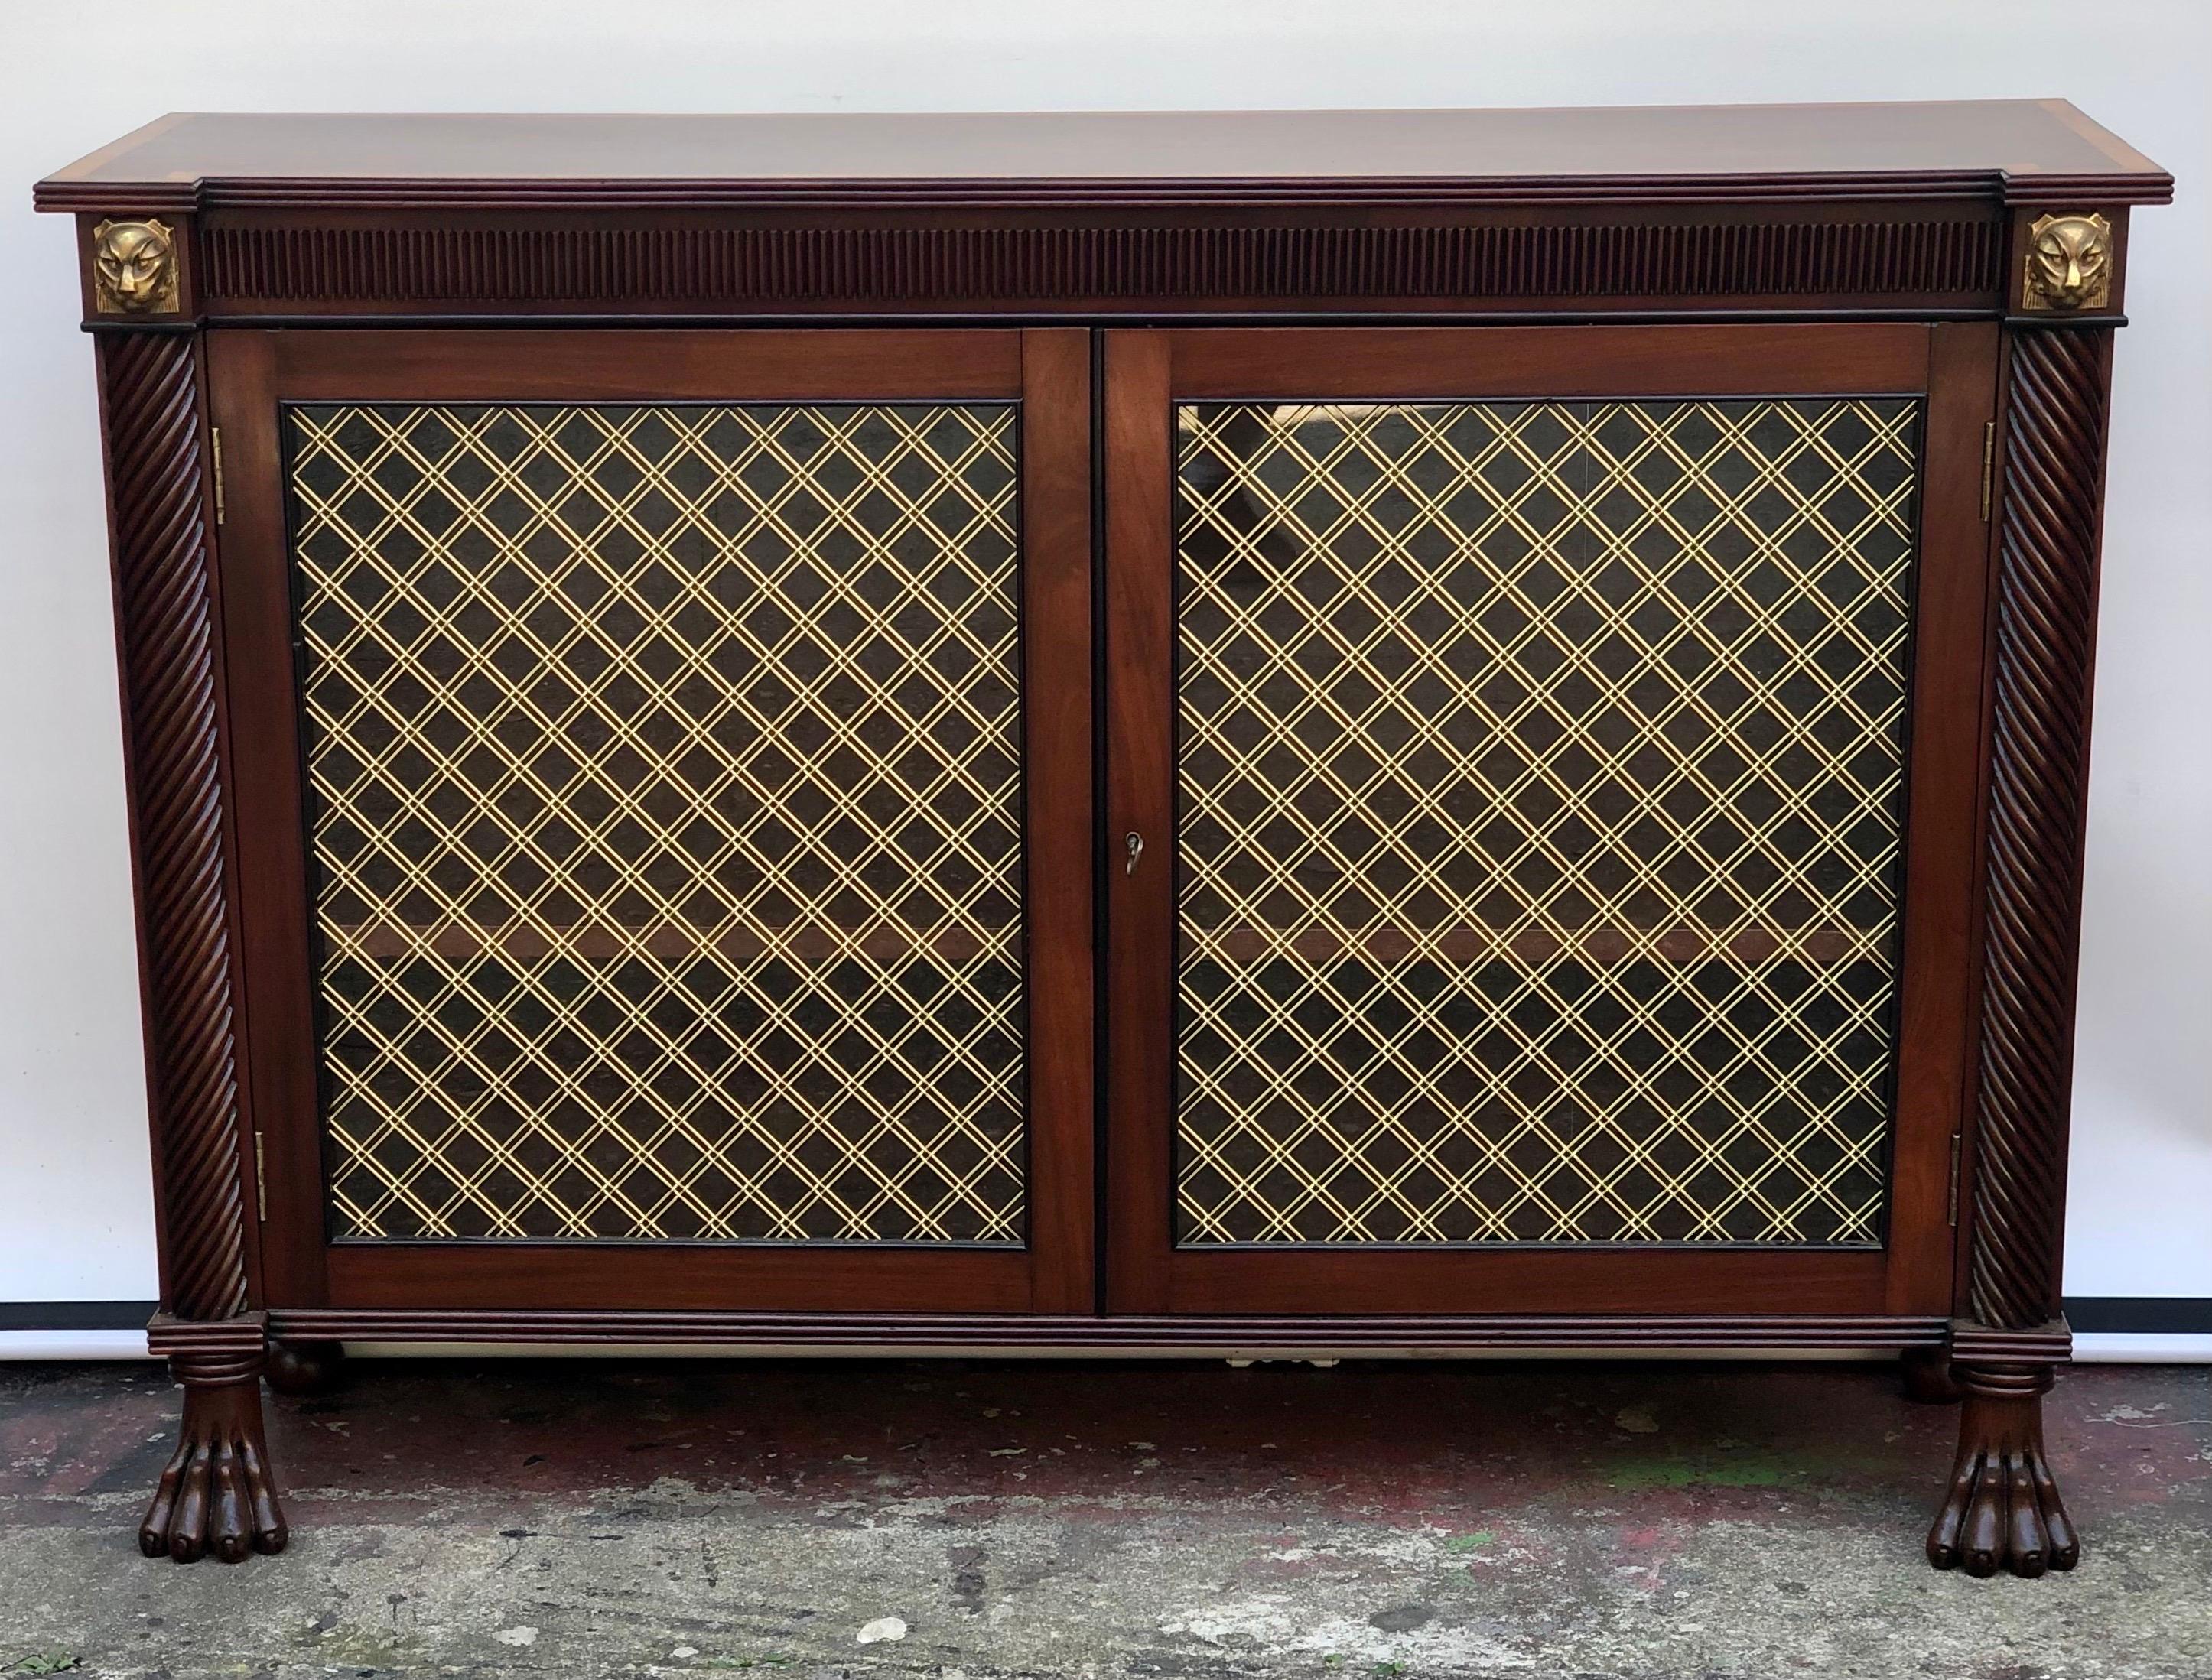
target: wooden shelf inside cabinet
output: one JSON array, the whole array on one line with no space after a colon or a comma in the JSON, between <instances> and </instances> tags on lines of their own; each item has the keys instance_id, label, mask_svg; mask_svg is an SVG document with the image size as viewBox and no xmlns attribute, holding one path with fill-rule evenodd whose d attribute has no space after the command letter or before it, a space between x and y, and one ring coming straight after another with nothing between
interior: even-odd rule
<instances>
[{"instance_id":1,"label":"wooden shelf inside cabinet","mask_svg":"<svg viewBox=\"0 0 2212 1680\"><path fill-rule=\"evenodd\" d=\"M163 1263L158 1342L186 1387L183 1441L140 1535L147 1551L234 1559L284 1544L257 1387L329 1383L341 1339L1000 1347L1890 1347L1911 1352L1917 1392L1963 1393L1960 1454L1928 1547L1937 1565L2037 1574L2079 1555L2043 1453L2039 1397L2067 1351L2057 1274L2103 425L2134 210L2172 196L2165 172L2063 101L1569 111L630 117L168 116L40 182L38 206L73 214L103 393ZM190 1495L200 1458L240 1465L234 1499Z\"/></svg>"}]
</instances>

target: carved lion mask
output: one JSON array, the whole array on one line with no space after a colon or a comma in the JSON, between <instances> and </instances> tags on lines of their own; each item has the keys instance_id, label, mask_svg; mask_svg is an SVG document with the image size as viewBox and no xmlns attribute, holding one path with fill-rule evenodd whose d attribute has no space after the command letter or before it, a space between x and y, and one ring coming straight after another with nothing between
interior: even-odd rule
<instances>
[{"instance_id":1,"label":"carved lion mask","mask_svg":"<svg viewBox=\"0 0 2212 1680\"><path fill-rule=\"evenodd\" d=\"M103 221L94 231L95 268L100 288L125 312L143 312L174 307L174 254L168 229L159 221L133 222Z\"/></svg>"},{"instance_id":2,"label":"carved lion mask","mask_svg":"<svg viewBox=\"0 0 2212 1680\"><path fill-rule=\"evenodd\" d=\"M2056 306L2069 309L2103 302L2110 246L2108 225L2099 216L2049 216L2038 221L2032 230L2030 272L2034 288Z\"/></svg>"}]
</instances>

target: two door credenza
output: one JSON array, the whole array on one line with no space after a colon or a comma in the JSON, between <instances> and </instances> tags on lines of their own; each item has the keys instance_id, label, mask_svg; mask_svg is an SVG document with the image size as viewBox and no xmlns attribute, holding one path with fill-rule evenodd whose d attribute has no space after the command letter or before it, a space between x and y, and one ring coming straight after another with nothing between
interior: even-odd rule
<instances>
[{"instance_id":1,"label":"two door credenza","mask_svg":"<svg viewBox=\"0 0 2212 1680\"><path fill-rule=\"evenodd\" d=\"M1938 1566L2034 1574L2078 1556L2040 1435L2040 1398L2069 1352L2058 1268L2107 377L2133 206L2167 201L2169 177L2063 102L1878 106L1152 116L167 118L40 184L39 206L73 213L103 403L164 1296L149 1337L184 1386L182 1438L140 1535L148 1553L234 1559L284 1543L259 1392L329 1380L344 1340L1188 1349L1899 1349L1919 1393L1963 1398L1958 1456L1927 1549Z\"/></svg>"}]
</instances>

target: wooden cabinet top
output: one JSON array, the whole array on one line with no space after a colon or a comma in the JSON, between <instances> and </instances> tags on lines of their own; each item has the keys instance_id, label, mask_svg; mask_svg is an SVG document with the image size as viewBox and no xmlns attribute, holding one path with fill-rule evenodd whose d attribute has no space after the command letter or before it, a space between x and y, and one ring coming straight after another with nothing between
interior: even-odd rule
<instances>
[{"instance_id":1,"label":"wooden cabinet top","mask_svg":"<svg viewBox=\"0 0 2212 1680\"><path fill-rule=\"evenodd\" d=\"M805 203L921 206L1367 202L1579 203L1805 199L1982 199L2027 205L2082 198L2105 206L2167 201L2172 183L2165 171L2062 100L1936 103L1542 109L1022 114L409 115L174 114L157 120L42 180L34 198L41 209L147 212L259 208L450 206L495 209Z\"/></svg>"}]
</instances>

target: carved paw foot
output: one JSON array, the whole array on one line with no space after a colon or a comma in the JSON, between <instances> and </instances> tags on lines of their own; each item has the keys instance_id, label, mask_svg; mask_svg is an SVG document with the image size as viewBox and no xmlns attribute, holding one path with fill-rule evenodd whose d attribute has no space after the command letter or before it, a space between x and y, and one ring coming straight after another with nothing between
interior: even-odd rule
<instances>
[{"instance_id":1,"label":"carved paw foot","mask_svg":"<svg viewBox=\"0 0 2212 1680\"><path fill-rule=\"evenodd\" d=\"M138 1536L142 1553L187 1563L210 1554L228 1563L243 1561L252 1551L271 1555L283 1550L288 1533L264 1440L259 1394L259 1356L248 1361L173 1362L186 1394L178 1447L161 1476Z\"/></svg>"},{"instance_id":2,"label":"carved paw foot","mask_svg":"<svg viewBox=\"0 0 2212 1680\"><path fill-rule=\"evenodd\" d=\"M1960 1367L1955 1368L1963 1398L1960 1446L1947 1495L1927 1540L1928 1556L1937 1568L1961 1568L1971 1575L1985 1578L2004 1569L2025 1578L2074 1568L2080 1557L2079 1540L2063 1507L2048 1462L2041 1432L2041 1397L2052 1383L2048 1368Z\"/></svg>"}]
</instances>

